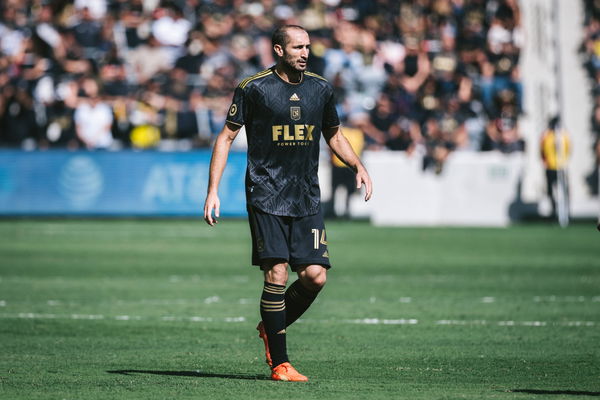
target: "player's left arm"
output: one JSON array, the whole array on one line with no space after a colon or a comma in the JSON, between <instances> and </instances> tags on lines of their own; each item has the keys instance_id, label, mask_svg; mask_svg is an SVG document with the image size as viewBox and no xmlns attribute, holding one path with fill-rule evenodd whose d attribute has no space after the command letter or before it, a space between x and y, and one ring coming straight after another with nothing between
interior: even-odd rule
<instances>
[{"instance_id":1,"label":"player's left arm","mask_svg":"<svg viewBox=\"0 0 600 400\"><path fill-rule=\"evenodd\" d=\"M356 173L356 185L357 189L361 188L364 183L365 186L365 201L368 201L372 195L372 181L367 171L357 154L355 153L346 137L343 134L340 126L324 129L323 134L327 143L336 156L341 160Z\"/></svg>"}]
</instances>

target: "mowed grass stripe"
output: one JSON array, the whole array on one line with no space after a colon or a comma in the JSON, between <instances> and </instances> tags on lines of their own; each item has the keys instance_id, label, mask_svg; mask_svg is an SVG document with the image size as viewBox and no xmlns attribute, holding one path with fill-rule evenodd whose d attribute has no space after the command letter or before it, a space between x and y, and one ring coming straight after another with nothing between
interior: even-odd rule
<instances>
[{"instance_id":1,"label":"mowed grass stripe","mask_svg":"<svg viewBox=\"0 0 600 400\"><path fill-rule=\"evenodd\" d=\"M311 379L306 385L282 384L263 379L268 375L261 343L255 332L262 279L256 268L249 265L249 232L245 220L224 220L212 230L198 220L38 220L6 220L0 222L0 374L0 397L10 399L49 398L122 399L254 399L268 397L314 399L507 399L544 398L543 392L555 399L596 396L600 390L599 310L600 266L599 236L593 224L572 226L564 230L548 225L515 226L507 229L425 228L375 228L365 223L328 222L328 239L333 265L326 288L302 322L289 327L289 353L296 367ZM57 318L34 318L38 314Z\"/></svg>"}]
</instances>

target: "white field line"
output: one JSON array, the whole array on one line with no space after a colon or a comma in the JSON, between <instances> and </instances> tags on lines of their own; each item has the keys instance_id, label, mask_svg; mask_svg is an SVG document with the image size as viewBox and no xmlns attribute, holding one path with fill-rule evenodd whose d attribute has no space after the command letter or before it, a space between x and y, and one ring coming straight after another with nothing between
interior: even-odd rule
<instances>
[{"instance_id":1,"label":"white field line","mask_svg":"<svg viewBox=\"0 0 600 400\"><path fill-rule=\"evenodd\" d=\"M99 314L62 314L40 313L0 313L0 319L51 319L84 320L151 321L159 320L165 322L169 322L230 323L242 323L248 320L244 317L226 317L178 316L147 317L131 315L106 316ZM501 321L475 320L437 320L432 323L438 326L488 326L511 327L547 327L551 326L574 327L595 327L600 326L600 322L596 321L515 321L511 320ZM396 319L363 318L359 319L333 320L304 319L297 321L304 323L322 323L365 325L426 325L430 322L425 322L414 319Z\"/></svg>"},{"instance_id":2,"label":"white field line","mask_svg":"<svg viewBox=\"0 0 600 400\"><path fill-rule=\"evenodd\" d=\"M145 299L123 300L116 300L108 302L101 302L102 304L106 303L122 305L134 305L138 304L159 306L164 305L197 305L204 304L208 305L216 303L232 303L228 300L225 300L216 295L204 298L188 299ZM535 303L542 303L546 302L555 303L583 303L587 302L600 303L600 296L536 296L530 299ZM45 305L53 307L68 306L75 306L80 305L75 302L56 299L51 299L44 301ZM474 302L490 304L495 303L502 304L504 300L491 296L482 297L473 300ZM235 300L235 304L250 305L258 304L258 299L242 298ZM400 297L397 301L401 303L419 303L420 299L416 299L411 297ZM371 304L378 302L377 298L373 296L366 301ZM0 300L0 307L7 307L9 301L5 300ZM184 277L173 276L170 278L177 281L184 280ZM191 279L199 279L200 277L192 275ZM426 301L430 302L432 298L427 298ZM13 304L18 303L18 300L10 303Z\"/></svg>"},{"instance_id":3,"label":"white field line","mask_svg":"<svg viewBox=\"0 0 600 400\"><path fill-rule=\"evenodd\" d=\"M418 324L418 319L390 319L368 318L362 318L364 319L359 319L343 320L339 322L350 324L373 325L414 325Z\"/></svg>"}]
</instances>

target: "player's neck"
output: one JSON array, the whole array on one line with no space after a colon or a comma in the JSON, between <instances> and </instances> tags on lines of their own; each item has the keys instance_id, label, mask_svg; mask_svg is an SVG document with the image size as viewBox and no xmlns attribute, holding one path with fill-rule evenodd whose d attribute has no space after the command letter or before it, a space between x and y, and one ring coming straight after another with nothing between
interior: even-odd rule
<instances>
[{"instance_id":1,"label":"player's neck","mask_svg":"<svg viewBox=\"0 0 600 400\"><path fill-rule=\"evenodd\" d=\"M297 71L285 66L284 64L278 63L275 67L275 72L280 78L286 82L293 84L297 84L301 82L303 78L303 72Z\"/></svg>"}]
</instances>

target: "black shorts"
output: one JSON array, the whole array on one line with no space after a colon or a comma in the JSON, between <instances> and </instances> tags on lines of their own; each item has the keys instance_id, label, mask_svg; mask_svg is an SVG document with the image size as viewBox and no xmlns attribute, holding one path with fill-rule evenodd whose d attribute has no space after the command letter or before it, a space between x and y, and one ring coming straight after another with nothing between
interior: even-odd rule
<instances>
[{"instance_id":1,"label":"black shorts","mask_svg":"<svg viewBox=\"0 0 600 400\"><path fill-rule=\"evenodd\" d=\"M321 265L328 269L330 265L323 216L321 210L318 214L302 217L296 217L278 216L266 213L252 206L247 206L248 216L252 239L252 265L262 266L266 260L273 259L283 260L289 263L290 267L294 272L299 266L308 265Z\"/></svg>"}]
</instances>

